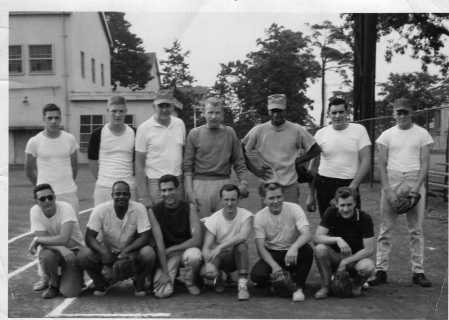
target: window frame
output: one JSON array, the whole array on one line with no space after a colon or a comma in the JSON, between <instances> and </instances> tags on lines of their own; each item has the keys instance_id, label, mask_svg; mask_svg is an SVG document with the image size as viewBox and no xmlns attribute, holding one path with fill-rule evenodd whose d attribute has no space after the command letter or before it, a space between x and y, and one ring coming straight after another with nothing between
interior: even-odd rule
<instances>
[{"instance_id":1,"label":"window frame","mask_svg":"<svg viewBox=\"0 0 449 320\"><path fill-rule=\"evenodd\" d=\"M101 86L104 87L105 85L104 69L104 65L102 62L100 65L100 72L101 82Z\"/></svg>"},{"instance_id":2,"label":"window frame","mask_svg":"<svg viewBox=\"0 0 449 320\"><path fill-rule=\"evenodd\" d=\"M28 62L29 72L30 75L36 75L51 74L55 74L55 64L54 45L52 44L29 44L28 47L28 54L27 58ZM50 58L33 58L31 55L31 47L33 47L34 46L49 46L50 48ZM33 71L31 62L38 60L51 60L51 70Z\"/></svg>"},{"instance_id":3,"label":"window frame","mask_svg":"<svg viewBox=\"0 0 449 320\"><path fill-rule=\"evenodd\" d=\"M91 58L91 77L92 83L96 83L96 73L95 58Z\"/></svg>"},{"instance_id":4,"label":"window frame","mask_svg":"<svg viewBox=\"0 0 449 320\"><path fill-rule=\"evenodd\" d=\"M25 74L24 53L24 46L20 44L16 45L17 44L13 45L9 45L8 50L8 74L11 75L23 75ZM12 61L20 61L21 72L11 72L10 67L11 60ZM11 59L10 55L11 47L19 47L20 49L20 59L14 58L15 59Z\"/></svg>"},{"instance_id":5,"label":"window frame","mask_svg":"<svg viewBox=\"0 0 449 320\"><path fill-rule=\"evenodd\" d=\"M85 79L85 53L84 51L80 51L80 61L81 77L83 79Z\"/></svg>"},{"instance_id":6,"label":"window frame","mask_svg":"<svg viewBox=\"0 0 449 320\"><path fill-rule=\"evenodd\" d=\"M80 114L79 119L79 143L80 149L78 150L82 153L87 153L88 149L88 145L90 137L93 131L99 127L102 127L105 123L105 118L106 118L104 114ZM97 117L101 117L101 123L94 123L94 118ZM87 123L83 121L84 116L85 117L89 117L89 119ZM88 129L87 132L83 132L82 127L84 129Z\"/></svg>"}]
</instances>

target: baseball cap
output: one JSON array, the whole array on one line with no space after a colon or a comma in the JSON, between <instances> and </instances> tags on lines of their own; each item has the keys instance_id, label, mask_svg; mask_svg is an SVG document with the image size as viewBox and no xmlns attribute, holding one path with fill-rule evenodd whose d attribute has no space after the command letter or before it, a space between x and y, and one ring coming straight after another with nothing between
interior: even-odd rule
<instances>
[{"instance_id":1,"label":"baseball cap","mask_svg":"<svg viewBox=\"0 0 449 320\"><path fill-rule=\"evenodd\" d=\"M268 105L267 103L268 110L278 109L283 110L287 109L286 108L286 95L284 94L273 94L268 96Z\"/></svg>"},{"instance_id":2,"label":"baseball cap","mask_svg":"<svg viewBox=\"0 0 449 320\"><path fill-rule=\"evenodd\" d=\"M122 96L116 95L118 96L113 96L108 99L108 105L126 105L126 99Z\"/></svg>"},{"instance_id":3,"label":"baseball cap","mask_svg":"<svg viewBox=\"0 0 449 320\"><path fill-rule=\"evenodd\" d=\"M401 98L394 100L394 102L392 104L394 109L397 110L412 110L414 109L414 105L412 101L410 99L406 98Z\"/></svg>"},{"instance_id":4,"label":"baseball cap","mask_svg":"<svg viewBox=\"0 0 449 320\"><path fill-rule=\"evenodd\" d=\"M156 106L164 103L171 104L180 109L182 109L182 104L175 98L173 94L173 90L169 89L163 89L159 90L154 101L154 103Z\"/></svg>"}]
</instances>

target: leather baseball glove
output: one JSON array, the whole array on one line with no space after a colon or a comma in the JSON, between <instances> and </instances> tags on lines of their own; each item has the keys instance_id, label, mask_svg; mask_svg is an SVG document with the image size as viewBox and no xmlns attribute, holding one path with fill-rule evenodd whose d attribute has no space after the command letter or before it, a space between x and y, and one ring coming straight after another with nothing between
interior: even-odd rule
<instances>
[{"instance_id":1,"label":"leather baseball glove","mask_svg":"<svg viewBox=\"0 0 449 320\"><path fill-rule=\"evenodd\" d=\"M125 280L132 277L135 273L135 266L134 261L131 257L127 257L125 258L119 259L115 261L112 267L112 277L114 281L118 281Z\"/></svg>"},{"instance_id":2,"label":"leather baseball glove","mask_svg":"<svg viewBox=\"0 0 449 320\"><path fill-rule=\"evenodd\" d=\"M397 200L394 204L393 207L397 214L404 214L411 210L419 201L421 197L420 193L414 192L409 192L404 194L398 195Z\"/></svg>"},{"instance_id":3,"label":"leather baseball glove","mask_svg":"<svg viewBox=\"0 0 449 320\"><path fill-rule=\"evenodd\" d=\"M331 293L335 296L342 298L346 298L354 296L353 295L353 283L351 278L349 272L345 270L346 271L337 271L332 277L330 287Z\"/></svg>"},{"instance_id":4,"label":"leather baseball glove","mask_svg":"<svg viewBox=\"0 0 449 320\"><path fill-rule=\"evenodd\" d=\"M286 270L278 270L270 275L271 287L272 292L276 295L282 297L290 297L296 289L296 286L292 279L290 272Z\"/></svg>"}]
</instances>

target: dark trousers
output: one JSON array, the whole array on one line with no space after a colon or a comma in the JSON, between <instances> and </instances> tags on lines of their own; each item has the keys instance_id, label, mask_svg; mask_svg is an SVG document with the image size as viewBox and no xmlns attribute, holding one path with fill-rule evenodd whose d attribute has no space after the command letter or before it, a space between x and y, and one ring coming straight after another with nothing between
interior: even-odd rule
<instances>
[{"instance_id":1,"label":"dark trousers","mask_svg":"<svg viewBox=\"0 0 449 320\"><path fill-rule=\"evenodd\" d=\"M313 250L309 244L306 244L298 249L297 262L295 265L285 266L285 256L288 250L267 250L273 258L282 268L287 270L291 273L292 277L298 288L304 288L306 279L312 266L313 258ZM264 287L269 285L270 275L272 272L272 267L262 259L259 259L251 271L251 280L260 286Z\"/></svg>"},{"instance_id":2,"label":"dark trousers","mask_svg":"<svg viewBox=\"0 0 449 320\"><path fill-rule=\"evenodd\" d=\"M236 270L241 274L247 274L249 270L249 264L248 245L245 241L235 246L230 250L226 250L218 255L212 262L219 270L223 270L226 272L232 272Z\"/></svg>"},{"instance_id":3,"label":"dark trousers","mask_svg":"<svg viewBox=\"0 0 449 320\"><path fill-rule=\"evenodd\" d=\"M320 217L324 217L323 216L326 210L330 205L331 200L334 198L336 190L340 187L349 186L353 179L344 179L334 178L317 175L315 183L316 193L317 200ZM360 209L361 203L359 192L357 188L356 204L356 208Z\"/></svg>"}]
</instances>

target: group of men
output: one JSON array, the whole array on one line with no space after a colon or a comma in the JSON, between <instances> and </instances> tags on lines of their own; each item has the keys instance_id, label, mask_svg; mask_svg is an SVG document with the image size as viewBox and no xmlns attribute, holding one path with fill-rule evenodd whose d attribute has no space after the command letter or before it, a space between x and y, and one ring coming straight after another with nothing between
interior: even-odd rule
<instances>
[{"instance_id":1,"label":"group of men","mask_svg":"<svg viewBox=\"0 0 449 320\"><path fill-rule=\"evenodd\" d=\"M359 185L369 169L371 143L364 126L348 122L349 108L343 99L334 99L329 105L330 125L318 130L314 137L299 125L286 120L287 101L284 94L275 94L268 97L268 110L271 121L255 126L240 142L233 128L223 125L223 103L217 98L206 99L204 113L206 124L190 131L187 136L183 121L172 115L175 100L170 92L160 92L155 102L155 114L139 126L136 132L124 122L127 111L126 100L120 96L111 97L108 102L109 122L92 133L88 149L89 166L95 178L94 206L83 239L77 216L79 206L76 194L77 142L72 135L60 129L61 111L55 104L46 105L43 110L45 129L29 141L26 147L26 173L33 185L36 204L30 211L31 229L35 236L29 250L38 255L40 280L34 290L45 290L42 297L51 298L61 293L66 296L77 296L83 288L83 269L92 278L94 295L104 295L114 282L132 278L136 296L145 296L151 289L156 297L168 297L173 293L176 281L184 283L190 294L200 294L200 285L213 286L217 292L222 292L232 272L237 271L238 300L249 300L248 278L259 287L272 286L274 275L283 270L290 271L295 285L290 295L295 302L305 300L303 290L314 256L322 279L321 287L314 296L320 300L331 294L330 283L335 271L349 270L354 279L353 295L359 295L366 279L372 286L386 282L392 232L397 216L394 209L400 192L418 192L423 196L432 139L427 131L412 122L413 103L406 99L398 99L392 108L398 125L385 131L377 140L382 191L380 233L377 240L377 264L368 258L375 252L373 223L370 216L361 210ZM422 286L431 286L423 271L423 235L424 199L407 213L411 242L413 282ZM310 161L310 169L317 172L311 184L306 207L314 212L317 201L321 222L313 236L305 213L299 204L299 187L296 167ZM253 216L251 212L238 206L240 198L248 196L248 169L261 179L260 192L263 208ZM249 263L248 239L253 230L259 258L251 270ZM232 167L239 182L233 185L231 178Z\"/></svg>"}]
</instances>

